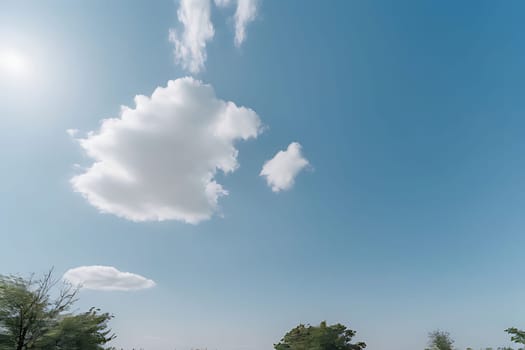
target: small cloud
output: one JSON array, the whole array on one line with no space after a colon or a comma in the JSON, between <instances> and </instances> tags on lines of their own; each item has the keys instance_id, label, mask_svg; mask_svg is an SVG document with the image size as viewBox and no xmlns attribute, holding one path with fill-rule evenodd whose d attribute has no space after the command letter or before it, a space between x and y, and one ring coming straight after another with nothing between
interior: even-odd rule
<instances>
[{"instance_id":1,"label":"small cloud","mask_svg":"<svg viewBox=\"0 0 525 350\"><path fill-rule=\"evenodd\" d=\"M203 70L205 62L207 58L206 47L208 41L211 41L214 36L214 28L211 19L211 0L181 0L177 13L178 20L182 24L183 28L182 33L174 29L169 29L169 41L175 45L174 51L175 61L188 71L195 74Z\"/></svg>"},{"instance_id":2,"label":"small cloud","mask_svg":"<svg viewBox=\"0 0 525 350\"><path fill-rule=\"evenodd\" d=\"M63 277L64 280L74 285L80 285L82 288L94 290L109 291L128 291L152 288L157 284L154 281L146 278L140 275L128 272L122 272L111 266L96 266L83 266L71 269L66 272Z\"/></svg>"},{"instance_id":3,"label":"small cloud","mask_svg":"<svg viewBox=\"0 0 525 350\"><path fill-rule=\"evenodd\" d=\"M66 132L70 137L74 137L78 134L79 130L77 129L67 129Z\"/></svg>"},{"instance_id":4,"label":"small cloud","mask_svg":"<svg viewBox=\"0 0 525 350\"><path fill-rule=\"evenodd\" d=\"M292 188L294 184L296 176L309 165L308 160L301 154L302 147L299 143L293 142L288 146L287 150L278 152L272 159L265 162L259 176L265 176L267 183L274 193L284 190L288 190Z\"/></svg>"}]
</instances>

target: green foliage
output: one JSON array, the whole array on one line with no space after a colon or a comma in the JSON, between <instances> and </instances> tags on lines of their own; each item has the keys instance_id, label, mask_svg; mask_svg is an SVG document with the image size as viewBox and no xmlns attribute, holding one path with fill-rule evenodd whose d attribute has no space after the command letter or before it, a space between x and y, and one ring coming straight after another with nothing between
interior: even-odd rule
<instances>
[{"instance_id":1,"label":"green foliage","mask_svg":"<svg viewBox=\"0 0 525 350\"><path fill-rule=\"evenodd\" d=\"M67 315L60 320L55 327L48 332L38 343L36 349L47 350L61 349L74 350L96 350L103 349L102 345L115 338L115 337L108 328L108 321L113 317L107 313L100 313L99 309L91 308L88 312L76 315Z\"/></svg>"},{"instance_id":2,"label":"green foliage","mask_svg":"<svg viewBox=\"0 0 525 350\"><path fill-rule=\"evenodd\" d=\"M338 324L327 326L326 322L322 322L319 326L302 325L297 326L287 333L279 343L274 345L275 350L360 350L365 348L366 344L362 342L352 344L350 340L355 336L356 332L345 327L344 325Z\"/></svg>"},{"instance_id":3,"label":"green foliage","mask_svg":"<svg viewBox=\"0 0 525 350\"><path fill-rule=\"evenodd\" d=\"M454 341L451 338L449 333L444 331L436 330L437 331L430 332L429 335L429 341L428 343L430 350L452 350L454 349L453 345Z\"/></svg>"},{"instance_id":4,"label":"green foliage","mask_svg":"<svg viewBox=\"0 0 525 350\"><path fill-rule=\"evenodd\" d=\"M51 289L57 282L53 281L50 272L37 281L33 277L26 279L15 276L0 276L0 329L2 329L2 341L0 345L0 349L15 349L19 350L32 349L36 340L43 336L53 325L53 320L61 313L68 309L73 302L77 291L70 286L65 286L60 291L56 299L51 300L49 293Z\"/></svg>"},{"instance_id":5,"label":"green foliage","mask_svg":"<svg viewBox=\"0 0 525 350\"><path fill-rule=\"evenodd\" d=\"M102 345L114 338L111 334L107 324L112 316L97 309L92 309L85 313L75 315L65 313L75 301L78 289L66 284L53 293L57 298L51 298L50 294L59 282L52 279L52 270L40 279L36 280L32 277L28 279L15 276L0 276L0 350L94 350L103 349Z\"/></svg>"},{"instance_id":6,"label":"green foliage","mask_svg":"<svg viewBox=\"0 0 525 350\"><path fill-rule=\"evenodd\" d=\"M516 343L521 344L525 344L525 331L520 330L514 327L504 330L506 332L511 335L511 340Z\"/></svg>"}]
</instances>

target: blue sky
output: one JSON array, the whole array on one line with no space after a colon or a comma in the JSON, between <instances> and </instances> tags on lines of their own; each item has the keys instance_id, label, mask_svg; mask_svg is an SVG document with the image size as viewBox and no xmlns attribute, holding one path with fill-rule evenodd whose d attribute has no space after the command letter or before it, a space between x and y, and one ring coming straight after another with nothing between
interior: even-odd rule
<instances>
[{"instance_id":1,"label":"blue sky","mask_svg":"<svg viewBox=\"0 0 525 350\"><path fill-rule=\"evenodd\" d=\"M525 48L521 2L454 1L348 1L318 2L261 0L254 21L248 22L243 45L235 46L235 3L225 7L210 5L215 37L206 43L207 57L200 72L190 72L174 60L174 43L169 40L168 29L183 30L177 16L178 2L98 1L83 4L64 1L29 2L7 1L0 2L0 50L15 50L25 62L27 72L0 75L0 187L0 273L42 272L54 265L58 275L80 266L109 266L154 280L155 287L132 291L82 290L79 309L95 305L117 315L112 326L119 336L115 345L153 350L194 348L263 350L269 348L297 323L344 322L372 349L423 349L428 332L437 328L449 330L459 347L503 346L509 344L505 327L525 327L523 264L525 188L524 138ZM176 219L136 221L99 210L74 190L70 179L86 171L94 162L66 129L78 129L81 136L99 131L102 118L119 118L121 104L135 109L135 95L151 96L156 88L189 75L213 88L216 98L255 110L262 126L255 137L234 141L239 168L225 175L219 170L213 178L230 193L220 197L209 218L193 224ZM259 174L264 163L293 142L299 142L310 165L298 174L291 188L274 193ZM146 156L154 161L180 151L164 149ZM175 178L186 171L184 164L172 173Z\"/></svg>"}]
</instances>

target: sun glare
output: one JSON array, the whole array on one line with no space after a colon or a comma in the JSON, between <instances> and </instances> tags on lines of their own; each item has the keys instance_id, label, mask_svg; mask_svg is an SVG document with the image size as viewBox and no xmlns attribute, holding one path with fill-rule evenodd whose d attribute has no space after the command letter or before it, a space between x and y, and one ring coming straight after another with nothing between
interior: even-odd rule
<instances>
[{"instance_id":1,"label":"sun glare","mask_svg":"<svg viewBox=\"0 0 525 350\"><path fill-rule=\"evenodd\" d=\"M29 72L29 63L25 56L20 53L14 50L2 50L0 53L0 70L2 75L6 75L14 77L22 77L26 76Z\"/></svg>"}]
</instances>

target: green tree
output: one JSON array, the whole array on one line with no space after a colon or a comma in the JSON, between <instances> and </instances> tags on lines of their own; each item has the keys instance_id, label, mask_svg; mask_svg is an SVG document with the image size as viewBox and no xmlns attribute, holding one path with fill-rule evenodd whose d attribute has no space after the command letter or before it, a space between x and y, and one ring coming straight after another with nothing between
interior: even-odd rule
<instances>
[{"instance_id":1,"label":"green tree","mask_svg":"<svg viewBox=\"0 0 525 350\"><path fill-rule=\"evenodd\" d=\"M88 312L75 315L67 315L61 318L55 327L48 332L36 345L36 349L47 350L61 349L74 350L94 350L103 349L103 345L115 338L115 336L108 328L108 323L112 316L107 313L101 313L99 309L91 308Z\"/></svg>"},{"instance_id":2,"label":"green tree","mask_svg":"<svg viewBox=\"0 0 525 350\"><path fill-rule=\"evenodd\" d=\"M78 288L65 283L59 285L59 281L52 278L52 270L37 280L32 276L27 279L16 276L0 276L0 350L50 350L65 349L69 350L84 349L103 349L99 346L114 338L107 329L107 323L111 317L107 314L101 314L98 310L92 309L86 313L77 315L67 314L67 310L72 306L78 293ZM57 296L52 299L51 294Z\"/></svg>"},{"instance_id":3,"label":"green tree","mask_svg":"<svg viewBox=\"0 0 525 350\"><path fill-rule=\"evenodd\" d=\"M0 348L23 350L33 348L36 341L42 337L54 324L56 317L67 310L74 302L78 289L66 284L60 288L55 299L51 299L50 292L59 282L52 279L52 271L48 271L41 279L35 280L33 276L28 279L15 276L0 276L0 328L2 335Z\"/></svg>"},{"instance_id":4,"label":"green tree","mask_svg":"<svg viewBox=\"0 0 525 350\"><path fill-rule=\"evenodd\" d=\"M525 331L520 330L514 327L512 327L507 329L504 331L511 335L511 340L516 343L525 345Z\"/></svg>"},{"instance_id":5,"label":"green tree","mask_svg":"<svg viewBox=\"0 0 525 350\"><path fill-rule=\"evenodd\" d=\"M345 326L341 324L335 324L328 327L324 320L319 326L313 326L301 324L288 332L279 343L274 345L275 350L363 350L366 346L365 342L360 342L352 344L351 342L356 333L355 331L349 329Z\"/></svg>"},{"instance_id":6,"label":"green tree","mask_svg":"<svg viewBox=\"0 0 525 350\"><path fill-rule=\"evenodd\" d=\"M428 345L431 350L454 350L453 344L454 342L451 337L449 333L444 331L437 330L429 333L429 338Z\"/></svg>"}]
</instances>

